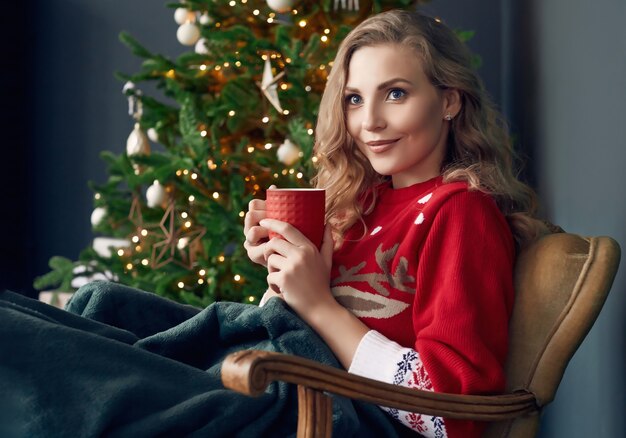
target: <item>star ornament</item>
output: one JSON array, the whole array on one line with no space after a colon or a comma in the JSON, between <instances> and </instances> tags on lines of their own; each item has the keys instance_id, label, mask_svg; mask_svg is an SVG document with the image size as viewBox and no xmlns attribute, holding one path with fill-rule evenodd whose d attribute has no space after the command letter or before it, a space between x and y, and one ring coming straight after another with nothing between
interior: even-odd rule
<instances>
[{"instance_id":1,"label":"star ornament","mask_svg":"<svg viewBox=\"0 0 626 438\"><path fill-rule=\"evenodd\" d=\"M268 57L265 62L262 81L257 83L263 94L279 113L283 113L284 111L281 106L278 95L277 88L277 82L284 76L285 72L282 72L275 76L273 75L270 61Z\"/></svg>"},{"instance_id":2,"label":"star ornament","mask_svg":"<svg viewBox=\"0 0 626 438\"><path fill-rule=\"evenodd\" d=\"M151 264L153 269L158 269L172 262L189 269L193 267L196 258L196 254L201 251L202 246L200 241L206 232L206 229L202 227L194 227L186 229L176 227L175 218L175 208L173 202L168 207L159 225L165 237L165 239L153 245L152 260Z\"/></svg>"}]
</instances>

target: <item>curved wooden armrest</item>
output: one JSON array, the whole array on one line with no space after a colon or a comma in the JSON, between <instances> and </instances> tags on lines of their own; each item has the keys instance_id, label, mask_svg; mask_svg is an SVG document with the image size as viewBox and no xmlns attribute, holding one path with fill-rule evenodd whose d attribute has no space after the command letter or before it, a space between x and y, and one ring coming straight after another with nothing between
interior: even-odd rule
<instances>
[{"instance_id":1,"label":"curved wooden armrest","mask_svg":"<svg viewBox=\"0 0 626 438\"><path fill-rule=\"evenodd\" d=\"M282 381L317 390L407 411L450 418L489 421L497 421L514 418L538 409L534 395L525 391L511 394L488 396L465 395L438 393L408 388L385 383L351 374L346 371L321 364L301 357L272 352L253 350L247 350L227 355L222 367L222 381L226 387L241 393L253 396L261 395L272 381Z\"/></svg>"}]
</instances>

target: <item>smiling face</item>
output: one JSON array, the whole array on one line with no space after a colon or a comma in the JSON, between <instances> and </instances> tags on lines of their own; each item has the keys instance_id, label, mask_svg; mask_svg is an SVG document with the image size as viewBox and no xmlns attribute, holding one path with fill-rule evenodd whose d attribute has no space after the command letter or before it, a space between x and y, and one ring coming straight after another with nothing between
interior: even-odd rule
<instances>
[{"instance_id":1,"label":"smiling face","mask_svg":"<svg viewBox=\"0 0 626 438\"><path fill-rule=\"evenodd\" d=\"M348 75L345 90L345 106L348 132L378 174L391 176L394 188L401 188L439 176L446 151L446 143L450 122L443 118L449 113L453 118L459 111L459 96L456 90L439 90L432 85L424 73L420 60L413 49L397 45L378 45L359 48L352 56L348 68Z\"/></svg>"}]
</instances>

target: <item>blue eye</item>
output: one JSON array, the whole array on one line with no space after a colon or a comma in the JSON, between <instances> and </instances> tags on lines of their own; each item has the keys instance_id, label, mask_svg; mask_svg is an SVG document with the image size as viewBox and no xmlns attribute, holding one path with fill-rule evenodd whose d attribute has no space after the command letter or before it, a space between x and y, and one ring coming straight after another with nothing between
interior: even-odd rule
<instances>
[{"instance_id":1,"label":"blue eye","mask_svg":"<svg viewBox=\"0 0 626 438\"><path fill-rule=\"evenodd\" d=\"M391 100L399 100L403 98L407 94L404 90L398 88L394 89L393 89L389 92L388 97Z\"/></svg>"},{"instance_id":2,"label":"blue eye","mask_svg":"<svg viewBox=\"0 0 626 438\"><path fill-rule=\"evenodd\" d=\"M358 105L362 103L362 101L361 96L360 96L356 94L353 94L346 96L345 101L350 105Z\"/></svg>"}]
</instances>

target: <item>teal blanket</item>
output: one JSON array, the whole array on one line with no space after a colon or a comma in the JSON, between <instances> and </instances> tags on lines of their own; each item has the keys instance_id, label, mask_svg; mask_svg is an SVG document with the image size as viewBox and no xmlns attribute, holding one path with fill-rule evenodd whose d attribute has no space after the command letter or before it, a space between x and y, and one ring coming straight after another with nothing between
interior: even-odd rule
<instances>
[{"instance_id":1,"label":"teal blanket","mask_svg":"<svg viewBox=\"0 0 626 438\"><path fill-rule=\"evenodd\" d=\"M221 362L228 353L244 349L259 349L303 356L339 368L336 358L320 338L282 300L272 299L263 307L227 302L217 303L202 310L169 301L150 293L107 282L94 282L83 287L74 295L65 311L10 292L0 292L0 437L177 437L181 436L224 437L280 437L295 436L297 417L297 392L294 386L279 382L272 384L261 397L251 398L223 388L220 377ZM335 436L390 437L402 435L405 431L375 406L333 397L333 427Z\"/></svg>"}]
</instances>

